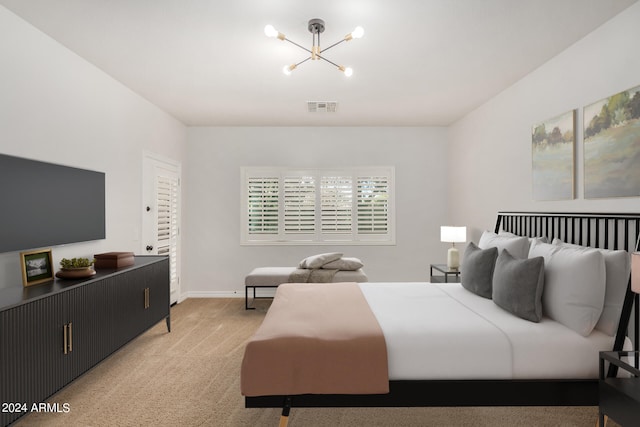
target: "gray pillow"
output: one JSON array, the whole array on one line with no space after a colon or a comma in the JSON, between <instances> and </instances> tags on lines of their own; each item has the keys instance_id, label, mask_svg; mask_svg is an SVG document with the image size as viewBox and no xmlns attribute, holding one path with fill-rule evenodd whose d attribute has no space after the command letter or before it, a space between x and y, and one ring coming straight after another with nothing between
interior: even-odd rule
<instances>
[{"instance_id":1,"label":"gray pillow","mask_svg":"<svg viewBox=\"0 0 640 427\"><path fill-rule=\"evenodd\" d=\"M359 269L363 267L363 264L360 259L353 257L343 257L337 260L332 261L322 266L323 269L336 269L344 271L354 271Z\"/></svg>"},{"instance_id":2,"label":"gray pillow","mask_svg":"<svg viewBox=\"0 0 640 427\"><path fill-rule=\"evenodd\" d=\"M538 323L542 317L542 295L544 284L544 258L540 256L528 259L516 259L506 250L502 250L497 259L493 279L493 300L495 304L523 319Z\"/></svg>"},{"instance_id":3,"label":"gray pillow","mask_svg":"<svg viewBox=\"0 0 640 427\"><path fill-rule=\"evenodd\" d=\"M492 295L492 283L496 258L498 255L498 249L494 247L483 249L478 248L473 242L470 242L465 250L461 267L461 283L464 288L480 296L491 299Z\"/></svg>"},{"instance_id":4,"label":"gray pillow","mask_svg":"<svg viewBox=\"0 0 640 427\"><path fill-rule=\"evenodd\" d=\"M322 253L324 254L313 255L301 260L298 267L302 269L317 269L330 262L337 260L341 258L343 254L341 253Z\"/></svg>"}]
</instances>

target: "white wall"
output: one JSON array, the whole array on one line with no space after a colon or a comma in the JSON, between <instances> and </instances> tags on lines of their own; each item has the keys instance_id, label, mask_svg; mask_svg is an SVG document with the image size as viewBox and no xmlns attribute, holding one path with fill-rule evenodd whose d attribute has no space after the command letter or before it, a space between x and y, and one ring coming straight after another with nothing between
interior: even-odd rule
<instances>
[{"instance_id":1,"label":"white wall","mask_svg":"<svg viewBox=\"0 0 640 427\"><path fill-rule=\"evenodd\" d=\"M191 295L223 295L235 292L243 294L244 276L257 266L294 266L305 256L321 252L338 251L361 258L371 281L427 281L429 262L443 262L446 258L446 245L439 242L439 227L446 223L448 197L444 183L447 167L446 128L376 128L358 127L308 128L246 127L242 128L189 128L187 156L189 167L184 174L188 202L183 230L188 237L183 246L183 287L186 282ZM240 167L246 166L338 167L339 166L396 166L396 246L240 246Z\"/></svg>"},{"instance_id":2,"label":"white wall","mask_svg":"<svg viewBox=\"0 0 640 427\"><path fill-rule=\"evenodd\" d=\"M150 151L179 161L183 161L187 129L179 122L1 6L0 7L0 153L106 172L106 240L54 247L53 252L55 268L62 257L87 256L106 251L132 251L140 254L142 166L143 151ZM0 254L0 287L21 286L19 252ZM42 216L46 221L46 209Z\"/></svg>"},{"instance_id":3,"label":"white wall","mask_svg":"<svg viewBox=\"0 0 640 427\"><path fill-rule=\"evenodd\" d=\"M448 185L451 193L450 206L453 221L471 227L469 238L477 242L482 229L493 228L497 210L537 211L628 212L640 212L640 198L585 200L583 195L582 140L583 130L582 107L619 92L640 85L640 57L637 44L640 39L640 3L632 6L449 128L449 162ZM531 159L531 127L535 124L573 109L578 109L576 137L576 199L568 201L541 202L532 200Z\"/></svg>"},{"instance_id":4,"label":"white wall","mask_svg":"<svg viewBox=\"0 0 640 427\"><path fill-rule=\"evenodd\" d=\"M449 128L185 128L182 124L0 6L0 152L8 154L107 172L107 240L53 248L55 264L63 257L84 256L113 249L139 252L142 153L147 150L183 163L183 291L204 295L240 293L245 273L259 265L293 265L305 255L335 249L363 259L371 280L427 280L429 263L443 261L446 245L439 242L439 226L450 222L470 226L470 238L477 240L481 229L492 227L497 210L638 211L640 199L583 200L582 191L582 106L640 84L640 59L636 44L640 37L640 3L633 6ZM240 166L319 166L396 165L397 215L397 246L331 246L240 247ZM577 132L577 200L557 202L533 202L531 195L530 126L574 108L579 108ZM0 288L21 283L18 253L0 254ZM224 182L226 186L214 187L212 182Z\"/></svg>"}]
</instances>

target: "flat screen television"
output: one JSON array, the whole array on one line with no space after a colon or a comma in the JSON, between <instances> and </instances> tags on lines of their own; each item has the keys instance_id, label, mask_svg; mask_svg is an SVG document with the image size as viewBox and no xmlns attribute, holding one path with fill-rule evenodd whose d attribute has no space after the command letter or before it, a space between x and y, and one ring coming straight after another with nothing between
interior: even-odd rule
<instances>
[{"instance_id":1,"label":"flat screen television","mask_svg":"<svg viewBox=\"0 0 640 427\"><path fill-rule=\"evenodd\" d=\"M105 239L105 177L104 173L0 154L0 253L101 239Z\"/></svg>"}]
</instances>

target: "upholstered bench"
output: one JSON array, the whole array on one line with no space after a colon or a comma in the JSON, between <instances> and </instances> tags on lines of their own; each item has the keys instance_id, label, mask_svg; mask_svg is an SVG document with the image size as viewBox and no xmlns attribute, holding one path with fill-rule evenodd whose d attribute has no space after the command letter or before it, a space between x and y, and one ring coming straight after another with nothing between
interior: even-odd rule
<instances>
[{"instance_id":1,"label":"upholstered bench","mask_svg":"<svg viewBox=\"0 0 640 427\"><path fill-rule=\"evenodd\" d=\"M296 271L297 267L260 267L252 270L245 278L245 309L249 310L255 308L249 305L249 289L253 290L252 300L263 298L272 298L270 297L256 297L256 288L277 288L280 284L289 282L290 275ZM333 277L332 282L336 283L341 282L367 282L368 278L362 269L360 268L352 271L342 270L338 270Z\"/></svg>"}]
</instances>

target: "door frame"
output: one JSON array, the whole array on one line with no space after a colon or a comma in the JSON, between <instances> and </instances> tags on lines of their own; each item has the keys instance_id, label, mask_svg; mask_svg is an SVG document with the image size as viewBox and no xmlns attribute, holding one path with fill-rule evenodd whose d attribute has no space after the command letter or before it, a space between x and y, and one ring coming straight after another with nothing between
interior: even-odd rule
<instances>
[{"instance_id":1,"label":"door frame","mask_svg":"<svg viewBox=\"0 0 640 427\"><path fill-rule=\"evenodd\" d=\"M176 266L177 282L176 299L171 301L172 304L181 302L184 298L182 297L181 280L181 249L182 193L181 185L182 177L181 163L174 159L148 151L143 151L142 168L142 187L141 225L140 254L150 254L145 248L153 238L154 249L152 253L157 253L157 243L154 232L151 228L154 221L148 222L151 218L148 214L147 207L152 207L154 214L156 209L155 190L155 167L163 167L177 174L179 186L178 191L178 228Z\"/></svg>"}]
</instances>

